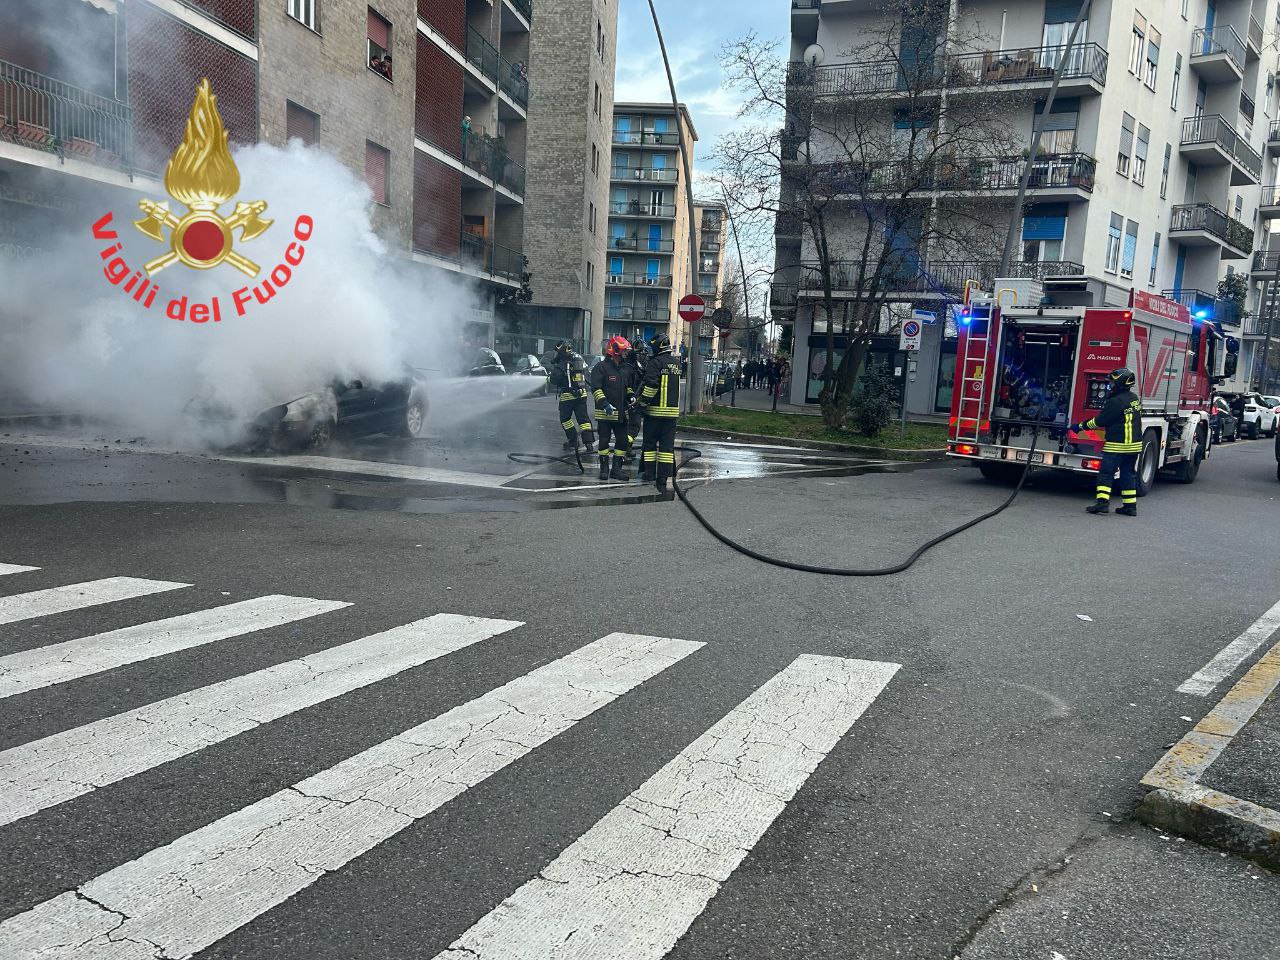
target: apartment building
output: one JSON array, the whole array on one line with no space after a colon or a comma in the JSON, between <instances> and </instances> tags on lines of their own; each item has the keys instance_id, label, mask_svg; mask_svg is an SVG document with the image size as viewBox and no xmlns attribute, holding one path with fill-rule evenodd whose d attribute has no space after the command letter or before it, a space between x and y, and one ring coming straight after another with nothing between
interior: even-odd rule
<instances>
[{"instance_id":1,"label":"apartment building","mask_svg":"<svg viewBox=\"0 0 1280 960\"><path fill-rule=\"evenodd\" d=\"M471 344L492 344L496 315L510 308L523 279L524 165L529 88L530 0L91 0L13 0L0 5L0 256L34 258L60 221L83 228L84 217L117 191L119 209L134 208L138 195L164 195L160 178L202 76L210 79L232 143L303 141L327 149L366 180L372 194L374 225L398 256L473 282L477 305L465 331Z\"/></svg>"},{"instance_id":2,"label":"apartment building","mask_svg":"<svg viewBox=\"0 0 1280 960\"><path fill-rule=\"evenodd\" d=\"M689 252L690 232L695 226L695 215L686 202L677 123L682 124L690 153L698 136L686 108L681 104L678 112L669 104L645 103L618 103L613 105L604 319L599 336L604 339L614 335L651 337L662 329L677 343L684 334L675 308L681 296L691 291L696 280L690 274Z\"/></svg>"},{"instance_id":3,"label":"apartment building","mask_svg":"<svg viewBox=\"0 0 1280 960\"><path fill-rule=\"evenodd\" d=\"M609 153L616 56L618 4L615 0L539 0L538 29L531 35L532 61L538 65L539 82L532 91L528 135L528 163L525 242L532 278L532 302L521 309L521 341L539 354L550 339L568 338L587 353L597 352L603 329L609 190Z\"/></svg>"},{"instance_id":4,"label":"apartment building","mask_svg":"<svg viewBox=\"0 0 1280 960\"><path fill-rule=\"evenodd\" d=\"M1177 299L1243 342L1238 387L1257 369L1264 312L1271 302L1262 286L1280 270L1280 242L1270 242L1269 225L1280 212L1277 189L1280 8L1274 0L1165 0L1158 3L1094 2L1072 48L1063 55L1080 0L1036 0L1013 4L982 0L958 0L933 23L919 22L920 3L908 3L902 12L865 0L793 0L789 101L797 124L853 101L882 106L887 136L924 119L895 115L904 95L904 69L942 98L979 97L1006 121L1011 143L1025 148L1059 70L1059 85L1016 229L1013 275L1033 278L1096 303L1124 303L1132 287ZM939 247L914 251L914 269L895 277L895 302L872 348L906 381L909 410L922 414L949 410L954 364L954 327L947 319L967 280L993 281L1024 158L1013 149L1005 155L949 158L931 188L921 192L921 218L941 209L978 211L996 221L990 244L962 250ZM792 402L816 402L825 358L826 322L813 308L821 294L813 247L800 220L785 209L776 222L777 274L770 301L776 318L794 321L794 367L811 375L793 377ZM934 314L913 376L890 331L897 318L914 308ZM1219 292L1219 281L1235 272L1249 278L1245 318ZM942 54L917 64L909 54L923 32L938 35ZM902 45L896 59L867 49L865 37L895 35ZM857 286L837 270L836 297L854 300ZM841 236L856 235L857 211L851 206ZM794 160L803 132L783 146Z\"/></svg>"},{"instance_id":5,"label":"apartment building","mask_svg":"<svg viewBox=\"0 0 1280 960\"><path fill-rule=\"evenodd\" d=\"M710 311L720 306L724 280L725 261L723 253L728 213L723 203L695 202L695 228L698 241L698 275L695 291L704 298ZM718 355L721 341L713 324L705 320L699 327L699 348L705 356Z\"/></svg>"}]
</instances>

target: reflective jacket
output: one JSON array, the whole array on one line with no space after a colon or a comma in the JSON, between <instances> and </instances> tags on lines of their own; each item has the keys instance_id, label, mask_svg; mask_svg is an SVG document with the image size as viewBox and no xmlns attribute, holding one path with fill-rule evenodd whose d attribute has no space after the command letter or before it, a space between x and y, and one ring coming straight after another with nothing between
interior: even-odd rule
<instances>
[{"instance_id":1,"label":"reflective jacket","mask_svg":"<svg viewBox=\"0 0 1280 960\"><path fill-rule=\"evenodd\" d=\"M598 420L616 422L622 417L635 396L633 385L633 365L625 362L620 364L607 357L592 369L590 379ZM606 404L614 409L611 414L605 412Z\"/></svg>"},{"instance_id":2,"label":"reflective jacket","mask_svg":"<svg viewBox=\"0 0 1280 960\"><path fill-rule=\"evenodd\" d=\"M664 351L651 358L646 366L640 398L640 402L645 405L646 416L676 419L679 415L681 366L679 360L669 351Z\"/></svg>"},{"instance_id":3,"label":"reflective jacket","mask_svg":"<svg viewBox=\"0 0 1280 960\"><path fill-rule=\"evenodd\" d=\"M570 353L566 357L557 359L549 371L549 383L559 394L559 399L563 401L574 400L587 397L586 364L582 356L576 353Z\"/></svg>"},{"instance_id":4,"label":"reflective jacket","mask_svg":"<svg viewBox=\"0 0 1280 960\"><path fill-rule=\"evenodd\" d=\"M1126 389L1110 396L1099 413L1082 425L1087 430L1105 428L1103 452L1112 453L1140 453L1142 445L1141 401L1131 390Z\"/></svg>"}]
</instances>

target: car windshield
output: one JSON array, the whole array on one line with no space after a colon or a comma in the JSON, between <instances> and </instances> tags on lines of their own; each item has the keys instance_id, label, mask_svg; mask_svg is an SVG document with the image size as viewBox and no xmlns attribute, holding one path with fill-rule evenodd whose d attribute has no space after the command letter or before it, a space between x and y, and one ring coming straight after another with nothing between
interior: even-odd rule
<instances>
[{"instance_id":1,"label":"car windshield","mask_svg":"<svg viewBox=\"0 0 1280 960\"><path fill-rule=\"evenodd\" d=\"M1280 406L1280 397L1274 396L1266 396L1262 398L1266 405L1272 407Z\"/></svg>"}]
</instances>

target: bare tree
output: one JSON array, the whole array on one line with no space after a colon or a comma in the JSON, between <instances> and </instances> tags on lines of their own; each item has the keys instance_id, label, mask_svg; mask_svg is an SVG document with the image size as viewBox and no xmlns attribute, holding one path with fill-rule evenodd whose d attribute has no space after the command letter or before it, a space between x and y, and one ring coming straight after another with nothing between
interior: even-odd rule
<instances>
[{"instance_id":1,"label":"bare tree","mask_svg":"<svg viewBox=\"0 0 1280 960\"><path fill-rule=\"evenodd\" d=\"M861 34L855 47L838 53L841 64L784 63L773 45L752 34L725 47L723 63L728 82L745 94L742 126L720 139L717 159L740 221L775 222L780 236L791 231L803 239L804 260L797 264L799 286L814 293L815 328L825 322L826 350L821 400L824 418L831 427L843 426L871 337L896 327L895 303L909 306L914 297L957 296L974 261L996 260L1024 159L1019 148L1029 142L1025 132L1016 137L1007 119L1015 115L1007 90L991 90L990 54L964 54L994 45L977 28L969 33L949 19L948 4L939 0L901 0ZM847 343L837 363L837 334Z\"/></svg>"}]
</instances>

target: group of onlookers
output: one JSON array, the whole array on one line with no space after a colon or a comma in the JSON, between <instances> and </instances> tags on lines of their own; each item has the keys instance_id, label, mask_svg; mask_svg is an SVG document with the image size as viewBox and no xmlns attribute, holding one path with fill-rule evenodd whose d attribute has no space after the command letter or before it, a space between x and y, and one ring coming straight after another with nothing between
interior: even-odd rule
<instances>
[{"instance_id":1,"label":"group of onlookers","mask_svg":"<svg viewBox=\"0 0 1280 960\"><path fill-rule=\"evenodd\" d=\"M789 363L782 355L773 357L753 358L743 363L740 359L737 364L736 373L740 389L766 389L772 393L786 378L789 368Z\"/></svg>"}]
</instances>

